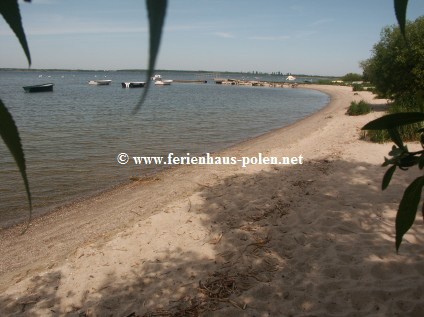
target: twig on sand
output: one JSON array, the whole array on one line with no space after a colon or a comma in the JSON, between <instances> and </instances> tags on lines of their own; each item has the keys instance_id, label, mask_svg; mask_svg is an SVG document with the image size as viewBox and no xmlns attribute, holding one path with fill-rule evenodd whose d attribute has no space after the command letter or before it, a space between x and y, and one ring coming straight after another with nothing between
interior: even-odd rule
<instances>
[{"instance_id":1,"label":"twig on sand","mask_svg":"<svg viewBox=\"0 0 424 317\"><path fill-rule=\"evenodd\" d=\"M189 208L187 212L188 213L190 213L192 207L192 203L191 202L190 197L188 197L189 204Z\"/></svg>"},{"instance_id":2,"label":"twig on sand","mask_svg":"<svg viewBox=\"0 0 424 317\"><path fill-rule=\"evenodd\" d=\"M215 244L215 245L219 243L221 241L223 234L222 232L218 237L209 241L210 244Z\"/></svg>"}]
</instances>

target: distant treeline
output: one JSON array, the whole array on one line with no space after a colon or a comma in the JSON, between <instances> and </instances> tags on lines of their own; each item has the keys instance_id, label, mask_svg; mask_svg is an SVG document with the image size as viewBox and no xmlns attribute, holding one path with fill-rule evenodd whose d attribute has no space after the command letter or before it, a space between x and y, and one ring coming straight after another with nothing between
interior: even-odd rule
<instances>
[{"instance_id":1,"label":"distant treeline","mask_svg":"<svg viewBox=\"0 0 424 317\"><path fill-rule=\"evenodd\" d=\"M0 68L0 71L5 71L28 72L146 72L146 69L129 69L107 70L98 70L76 69L44 69L22 68ZM204 73L235 74L255 74L257 73L247 72L221 71L213 71L197 70L199 71L191 70L176 70L158 69L154 71L158 73L163 72L169 72L192 73ZM337 76L310 75L306 74L294 74L290 73L290 75L297 77L308 78L340 78ZM262 72L257 75L280 76L287 76L287 74L282 74L270 73Z\"/></svg>"}]
</instances>

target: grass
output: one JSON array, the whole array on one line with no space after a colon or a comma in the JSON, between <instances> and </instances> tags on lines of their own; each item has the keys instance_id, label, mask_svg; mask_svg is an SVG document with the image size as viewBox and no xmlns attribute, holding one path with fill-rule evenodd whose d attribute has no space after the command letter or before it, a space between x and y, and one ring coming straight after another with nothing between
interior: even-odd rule
<instances>
[{"instance_id":1,"label":"grass","mask_svg":"<svg viewBox=\"0 0 424 317\"><path fill-rule=\"evenodd\" d=\"M347 114L351 116L363 115L371 112L371 108L370 105L363 100L362 100L358 102L354 101L352 101L347 111Z\"/></svg>"},{"instance_id":2,"label":"grass","mask_svg":"<svg viewBox=\"0 0 424 317\"><path fill-rule=\"evenodd\" d=\"M389 107L388 113L411 112L424 112L424 108L423 105L419 103L412 98L407 99L403 99L397 100L390 104ZM415 123L413 124L405 125L398 128L401 137L403 141L419 141L420 137L420 133L417 133L417 130L424 128L424 123ZM368 130L361 132L361 139L367 140L373 142L380 143L391 142L391 140L387 131L388 130Z\"/></svg>"}]
</instances>

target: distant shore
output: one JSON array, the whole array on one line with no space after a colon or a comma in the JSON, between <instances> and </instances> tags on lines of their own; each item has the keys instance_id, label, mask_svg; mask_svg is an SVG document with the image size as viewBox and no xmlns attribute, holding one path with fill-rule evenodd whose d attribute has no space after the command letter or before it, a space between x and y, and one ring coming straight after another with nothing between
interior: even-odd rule
<instances>
[{"instance_id":1,"label":"distant shore","mask_svg":"<svg viewBox=\"0 0 424 317\"><path fill-rule=\"evenodd\" d=\"M278 77L285 77L291 75L306 78L334 78L332 79L340 78L340 76L326 75L295 74L276 74L272 75L268 73L253 74L252 72L234 72L230 71L198 70L176 70L156 69L155 73L169 72L184 73L194 73L192 74L204 73L208 74L213 73L228 75L236 74L255 75L265 75ZM144 72L148 73L146 69L120 69L108 70L98 69L94 70L84 69L47 69L25 68L0 68L0 71L5 71L28 72Z\"/></svg>"},{"instance_id":2,"label":"distant shore","mask_svg":"<svg viewBox=\"0 0 424 317\"><path fill-rule=\"evenodd\" d=\"M304 119L283 128L277 129L218 152L214 156L251 157L261 155L271 157L304 157L304 163L290 166L272 165L195 165L172 168L33 221L25 235L20 235L22 226L0 231L0 286L0 315L46 315L53 311L59 315L73 314L135 316L154 312L173 313L189 307L205 314L213 308L215 315L228 316L238 314L249 316L267 314L274 316L284 314L337 315L360 314L403 315L417 313L423 310L424 260L424 242L415 228L406 237L400 254L396 255L394 248L394 218L403 188L413 176L408 173L396 174L389 188L381 193L380 184L384 170L379 166L392 145L369 143L359 140L359 130L366 122L382 114L377 111L364 116L348 117L345 112L351 101L363 99L380 109L386 101L377 99L369 92L353 93L350 87L307 85L331 96L331 101L326 107ZM222 294L218 302L213 294Z\"/></svg>"}]
</instances>

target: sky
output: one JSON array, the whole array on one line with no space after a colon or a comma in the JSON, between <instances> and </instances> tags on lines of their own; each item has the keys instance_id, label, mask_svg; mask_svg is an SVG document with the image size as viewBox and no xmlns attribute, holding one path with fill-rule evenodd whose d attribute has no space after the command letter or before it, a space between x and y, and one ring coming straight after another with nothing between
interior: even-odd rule
<instances>
[{"instance_id":1,"label":"sky","mask_svg":"<svg viewBox=\"0 0 424 317\"><path fill-rule=\"evenodd\" d=\"M186 0L169 0L164 32L156 67L158 69L224 71L251 71L340 76L350 72L362 73L359 62L370 57L373 45L378 42L382 28L396 23L392 0ZM19 0L23 24L29 45L32 59L32 68L83 69L114 70L119 69L146 69L148 57L148 25L145 1L141 0L32 0L31 4ZM28 64L18 41L2 18L0 18L0 68L27 68ZM413 20L424 13L424 0L409 0L407 18Z\"/></svg>"}]
</instances>

